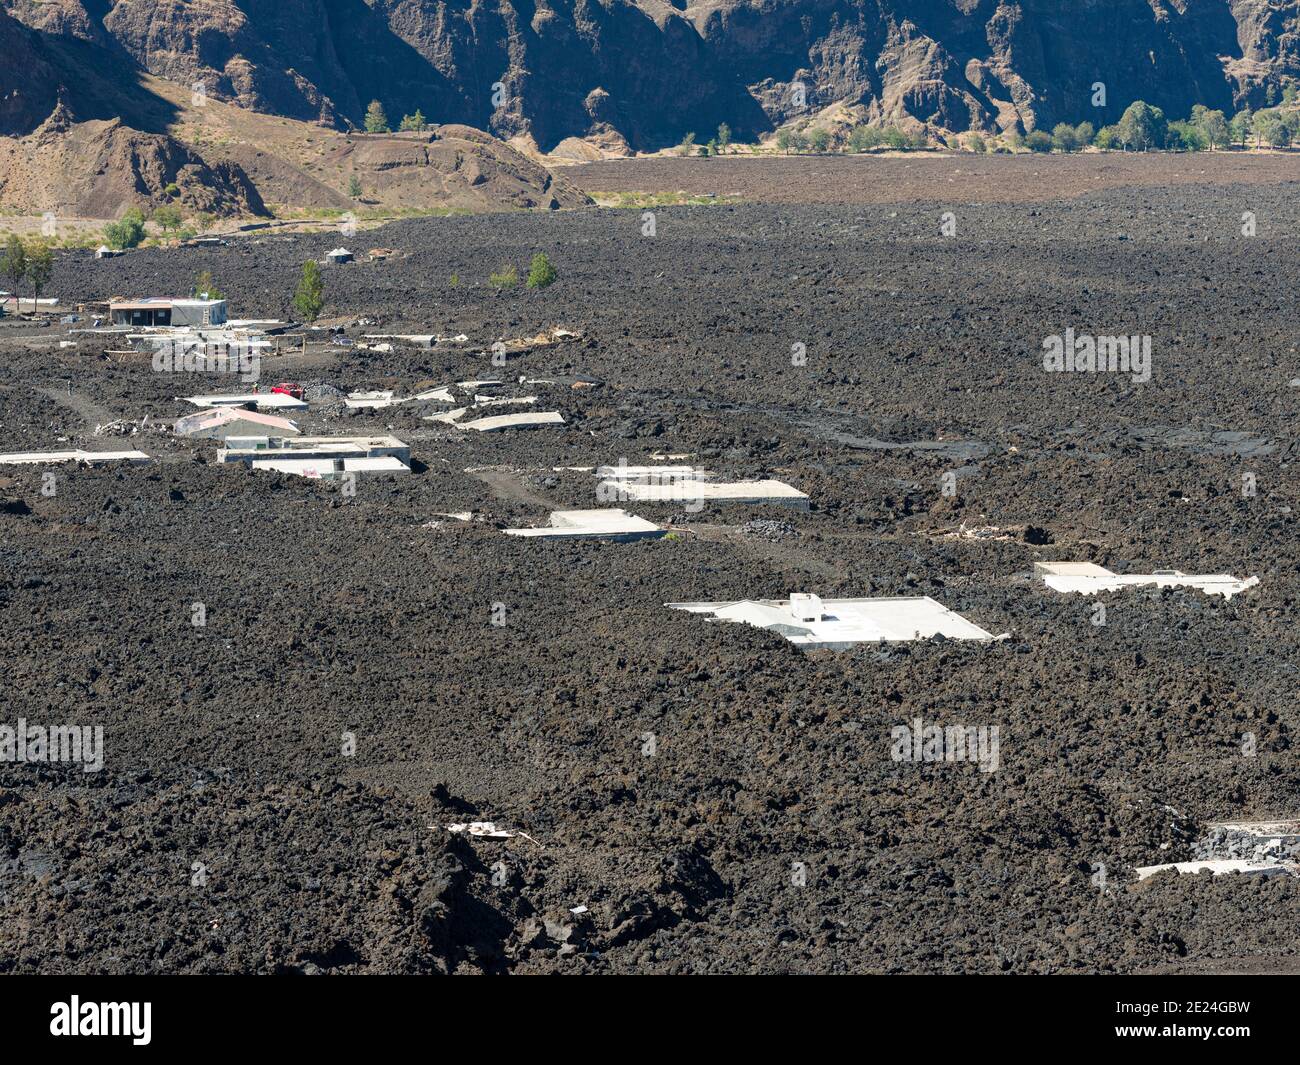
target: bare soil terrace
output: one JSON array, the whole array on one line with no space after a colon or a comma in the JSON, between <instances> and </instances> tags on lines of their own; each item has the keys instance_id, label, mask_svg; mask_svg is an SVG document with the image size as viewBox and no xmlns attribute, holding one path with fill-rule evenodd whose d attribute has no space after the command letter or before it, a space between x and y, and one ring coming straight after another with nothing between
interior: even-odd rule
<instances>
[{"instance_id":1,"label":"bare soil terrace","mask_svg":"<svg viewBox=\"0 0 1300 1065\"><path fill-rule=\"evenodd\" d=\"M752 202L798 204L885 204L932 201L954 204L981 203L1034 203L1046 199L1071 198L1118 188L1155 188L1233 184L1271 185L1300 179L1300 152L1254 150L1180 154L1103 153L999 156L932 152L807 156L738 155L706 158L662 156L600 162L562 168L560 173L591 194L618 190L651 193L717 194Z\"/></svg>"},{"instance_id":2,"label":"bare soil terrace","mask_svg":"<svg viewBox=\"0 0 1300 1065\"><path fill-rule=\"evenodd\" d=\"M1269 971L1296 966L1300 883L1286 878L1161 877L1135 885L1130 867L1187 857L1205 822L1300 811L1296 528L1300 213L1291 179L1275 169L1173 182L1164 156L1138 185L1088 193L1091 160L1029 160L1062 169L1027 202L958 205L956 238L939 236L938 215L954 205L943 162L887 202L663 208L647 238L638 213L602 210L402 221L373 235L404 257L327 270L328 313L383 320L349 332L466 332L465 348L371 352L316 345L264 368L264 379L400 388L491 375L490 342L565 325L584 339L522 354L506 367L569 423L552 431L467 437L423 421L414 407L345 417L316 408L302 420L309 432L391 431L410 441L418 466L412 478L362 480L353 499L330 484L214 466L210 449L160 434L94 437L103 418L176 418L180 394L231 390L231 379L162 374L12 323L0 327L0 450L139 446L161 462L133 469L58 469L52 497L35 467L0 469L0 722L102 724L104 769L0 763L0 972L1002 972ZM779 476L810 494L812 510L634 508L677 529L675 538L638 544L545 544L504 537L499 527L545 519L541 503L595 505L593 479L572 467L682 453L722 474ZM803 655L777 635L664 610L666 601L783 596L796 589L843 596L928 594L1008 641L982 645L927 643ZM295 235L102 261L66 254L50 287L66 300L178 290L210 268L239 315L284 314L301 261L339 243L332 235ZM1185 591L1114 595L1100 627L1088 600L1050 594L1028 577L1034 559L1092 559L1117 569L1258 574L1260 586L1228 602ZM1043 371L1042 339L1066 330L1152 336L1153 380ZM893 762L889 730L915 720L1000 728L1001 768ZM560 271L551 289L496 293L487 273L544 249ZM465 841L442 826L476 818L528 833L505 842ZM1028 183L1024 159L979 161L986 185ZM814 191L822 160L740 161L731 170L804 167ZM613 188L597 166L581 170L587 188ZM571 374L604 382L575 391Z\"/></svg>"}]
</instances>

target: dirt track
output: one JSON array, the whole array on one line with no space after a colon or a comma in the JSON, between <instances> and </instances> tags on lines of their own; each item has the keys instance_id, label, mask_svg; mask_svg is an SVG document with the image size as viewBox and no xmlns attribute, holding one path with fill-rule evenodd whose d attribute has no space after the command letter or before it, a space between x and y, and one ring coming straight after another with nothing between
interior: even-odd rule
<instances>
[{"instance_id":1,"label":"dirt track","mask_svg":"<svg viewBox=\"0 0 1300 1065\"><path fill-rule=\"evenodd\" d=\"M0 472L0 653L6 662L3 721L103 724L105 769L0 764L0 971L1073 972L1294 967L1300 883L1284 879L1161 877L1133 887L1130 867L1186 857L1203 821L1300 811L1297 727L1296 405L1300 214L1293 185L1127 189L1047 204L960 207L956 239L939 236L940 194L906 206L742 206L659 210L655 238L642 237L639 211L504 215L393 224L366 242L410 251L409 259L329 270L329 313L380 315L383 330L467 332L463 351L310 351L265 373L362 389L484 375L491 341L565 324L585 338L511 360L510 375L594 374L603 387L529 386L570 422L563 429L465 439L410 412L304 420L324 432L393 427L424 467L411 479L361 480L354 500L328 484L217 467L166 435L92 439L82 411L39 390L73 391L120 417L177 417L176 395L231 387L100 361L97 347L61 351L0 329L0 449L137 446L165 460L152 468L59 471L52 498L32 467ZM514 541L496 527L543 519L530 498L594 506L592 478L563 468L682 452L723 473L781 476L813 497L811 512L745 507L695 515L637 506L681 531L650 544L559 545ZM776 635L663 610L665 601L781 596L795 589L842 595L929 594L1008 641L985 645L923 644L804 656ZM68 300L178 288L207 266L241 315L282 314L300 261L339 242L322 235L210 250L61 260L51 289ZM1186 591L1113 595L1102 627L1087 600L1050 594L1027 577L1034 559L1092 559L1117 569L1259 574L1262 585L1226 603ZM1043 372L1041 340L1066 330L1152 336L1153 380ZM1000 727L1001 769L892 762L889 729L915 719ZM547 250L561 276L546 292L493 293L486 274ZM451 839L441 825L482 818L529 834L503 843ZM762 517L789 523L786 536L741 530ZM1242 212L1256 213L1259 236L1240 235ZM479 520L463 524L437 515L471 508Z\"/></svg>"}]
</instances>

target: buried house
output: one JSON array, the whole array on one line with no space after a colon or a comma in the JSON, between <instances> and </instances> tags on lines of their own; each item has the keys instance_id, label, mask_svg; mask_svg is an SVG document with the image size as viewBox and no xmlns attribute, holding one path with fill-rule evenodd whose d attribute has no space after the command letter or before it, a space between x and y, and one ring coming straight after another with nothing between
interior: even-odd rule
<instances>
[{"instance_id":1,"label":"buried house","mask_svg":"<svg viewBox=\"0 0 1300 1065\"><path fill-rule=\"evenodd\" d=\"M858 643L918 641L940 636L954 640L990 641L996 637L928 597L823 599L816 595L794 593L786 600L754 600L723 602L667 603L668 608L709 615L718 620L742 623L774 631L804 649L844 650Z\"/></svg>"},{"instance_id":2,"label":"buried house","mask_svg":"<svg viewBox=\"0 0 1300 1065\"><path fill-rule=\"evenodd\" d=\"M173 427L177 435L200 439L264 438L297 435L300 431L294 423L288 419L235 407L214 407L178 419Z\"/></svg>"},{"instance_id":3,"label":"buried house","mask_svg":"<svg viewBox=\"0 0 1300 1065\"><path fill-rule=\"evenodd\" d=\"M667 531L658 525L617 508L551 512L549 525L540 527L505 529L507 535L522 537L559 540L590 539L604 539L619 542L662 537Z\"/></svg>"},{"instance_id":4,"label":"buried house","mask_svg":"<svg viewBox=\"0 0 1300 1065\"><path fill-rule=\"evenodd\" d=\"M788 484L774 479L746 481L719 481L709 472L688 466L628 466L622 463L615 466L601 466L594 471L598 480L597 498L603 501L685 504L690 509L702 509L709 504L779 504L807 511L810 505L809 496Z\"/></svg>"},{"instance_id":5,"label":"buried house","mask_svg":"<svg viewBox=\"0 0 1300 1065\"><path fill-rule=\"evenodd\" d=\"M1033 575L1055 591L1088 595L1136 586L1152 586L1160 588L1187 587L1197 589L1207 594L1219 594L1226 599L1258 584L1258 576L1242 579L1223 574L1188 575L1176 570L1158 570L1150 574L1120 575L1091 562L1035 562Z\"/></svg>"}]
</instances>

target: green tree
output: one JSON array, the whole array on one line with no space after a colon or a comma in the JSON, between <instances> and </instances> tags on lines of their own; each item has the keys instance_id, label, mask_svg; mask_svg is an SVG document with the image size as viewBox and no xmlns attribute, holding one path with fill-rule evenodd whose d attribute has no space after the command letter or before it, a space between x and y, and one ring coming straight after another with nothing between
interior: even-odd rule
<instances>
[{"instance_id":1,"label":"green tree","mask_svg":"<svg viewBox=\"0 0 1300 1065\"><path fill-rule=\"evenodd\" d=\"M1130 150L1145 151L1163 146L1167 127L1167 122L1163 111L1142 101L1135 101L1125 111L1118 125L1119 138L1122 144Z\"/></svg>"},{"instance_id":2,"label":"green tree","mask_svg":"<svg viewBox=\"0 0 1300 1065\"><path fill-rule=\"evenodd\" d=\"M314 260L308 260L303 265L301 277L291 303L304 322L313 323L319 316L324 306L323 279L319 264Z\"/></svg>"},{"instance_id":3,"label":"green tree","mask_svg":"<svg viewBox=\"0 0 1300 1065\"><path fill-rule=\"evenodd\" d=\"M1279 148L1288 146L1291 142L1291 131L1276 111L1266 111L1257 113L1255 123L1255 130L1258 136L1272 147Z\"/></svg>"},{"instance_id":4,"label":"green tree","mask_svg":"<svg viewBox=\"0 0 1300 1065\"><path fill-rule=\"evenodd\" d=\"M0 272L10 283L15 299L19 298L21 284L27 277L28 263L26 245L18 234L10 234L3 254L0 258Z\"/></svg>"},{"instance_id":5,"label":"green tree","mask_svg":"<svg viewBox=\"0 0 1300 1065\"><path fill-rule=\"evenodd\" d=\"M363 190L359 179L356 175L352 175L349 180L348 191L349 196L353 199L359 199L362 195Z\"/></svg>"},{"instance_id":6,"label":"green tree","mask_svg":"<svg viewBox=\"0 0 1300 1065\"><path fill-rule=\"evenodd\" d=\"M211 270L205 269L197 275L193 284L191 294L192 298L223 299L223 295L215 284Z\"/></svg>"},{"instance_id":7,"label":"green tree","mask_svg":"<svg viewBox=\"0 0 1300 1065\"><path fill-rule=\"evenodd\" d=\"M1245 108L1234 116L1229 126L1230 140L1234 143L1244 145L1248 142L1253 126L1253 116L1249 108Z\"/></svg>"},{"instance_id":8,"label":"green tree","mask_svg":"<svg viewBox=\"0 0 1300 1065\"><path fill-rule=\"evenodd\" d=\"M104 235L108 244L115 249L127 249L137 247L145 237L145 223L144 216L138 208L132 207L126 211L118 221L110 223L104 228Z\"/></svg>"},{"instance_id":9,"label":"green tree","mask_svg":"<svg viewBox=\"0 0 1300 1065\"><path fill-rule=\"evenodd\" d=\"M1204 140L1207 147L1212 149L1226 145L1230 139L1229 125L1223 111L1211 110L1203 105L1198 104L1192 108L1190 123L1199 133Z\"/></svg>"},{"instance_id":10,"label":"green tree","mask_svg":"<svg viewBox=\"0 0 1300 1065\"><path fill-rule=\"evenodd\" d=\"M1052 136L1041 130L1034 130L1026 136L1025 143L1030 151L1038 153L1049 153L1053 150L1054 144Z\"/></svg>"},{"instance_id":11,"label":"green tree","mask_svg":"<svg viewBox=\"0 0 1300 1065\"><path fill-rule=\"evenodd\" d=\"M183 223L183 219L180 210L172 206L164 205L155 209L152 215L152 219L166 234L180 229Z\"/></svg>"},{"instance_id":12,"label":"green tree","mask_svg":"<svg viewBox=\"0 0 1300 1065\"><path fill-rule=\"evenodd\" d=\"M413 131L422 132L427 129L427 123L420 109L417 108L416 113L403 116L399 125L399 129L403 131Z\"/></svg>"},{"instance_id":13,"label":"green tree","mask_svg":"<svg viewBox=\"0 0 1300 1065\"><path fill-rule=\"evenodd\" d=\"M987 153L988 149L987 143L982 135L978 133L974 133L968 139L967 143L971 151L977 154L983 154Z\"/></svg>"},{"instance_id":14,"label":"green tree","mask_svg":"<svg viewBox=\"0 0 1300 1065\"><path fill-rule=\"evenodd\" d=\"M1207 138L1199 126L1190 121L1176 121L1168 124L1165 147L1171 150L1202 151L1206 149L1209 143Z\"/></svg>"},{"instance_id":15,"label":"green tree","mask_svg":"<svg viewBox=\"0 0 1300 1065\"><path fill-rule=\"evenodd\" d=\"M1091 144L1095 135L1095 128L1091 122L1085 121L1078 124L1075 128L1075 135L1081 150Z\"/></svg>"},{"instance_id":16,"label":"green tree","mask_svg":"<svg viewBox=\"0 0 1300 1065\"><path fill-rule=\"evenodd\" d=\"M728 124L724 122L719 125L717 132L717 142L723 154L728 150L732 137L732 133Z\"/></svg>"},{"instance_id":17,"label":"green tree","mask_svg":"<svg viewBox=\"0 0 1300 1065\"><path fill-rule=\"evenodd\" d=\"M1068 153L1076 152L1082 147L1075 127L1066 123L1059 123L1054 128L1051 136L1052 146L1057 151Z\"/></svg>"},{"instance_id":18,"label":"green tree","mask_svg":"<svg viewBox=\"0 0 1300 1065\"><path fill-rule=\"evenodd\" d=\"M719 151L719 147L716 138L712 138L704 147L705 149L703 154L710 156L717 155Z\"/></svg>"},{"instance_id":19,"label":"green tree","mask_svg":"<svg viewBox=\"0 0 1300 1065\"><path fill-rule=\"evenodd\" d=\"M848 139L848 148L855 153L862 153L878 146L883 141L883 132L879 128L864 124L855 127L851 132Z\"/></svg>"},{"instance_id":20,"label":"green tree","mask_svg":"<svg viewBox=\"0 0 1300 1065\"><path fill-rule=\"evenodd\" d=\"M1121 146L1118 129L1116 125L1109 125L1101 128L1096 134L1093 140L1094 145L1101 150L1108 151Z\"/></svg>"},{"instance_id":21,"label":"green tree","mask_svg":"<svg viewBox=\"0 0 1300 1065\"><path fill-rule=\"evenodd\" d=\"M367 133L385 133L390 132L389 122L382 104L377 99L370 102L365 115L364 124Z\"/></svg>"},{"instance_id":22,"label":"green tree","mask_svg":"<svg viewBox=\"0 0 1300 1065\"><path fill-rule=\"evenodd\" d=\"M554 282L557 277L557 272L545 253L537 253L531 260L530 268L526 283L528 288L545 288Z\"/></svg>"},{"instance_id":23,"label":"green tree","mask_svg":"<svg viewBox=\"0 0 1300 1065\"><path fill-rule=\"evenodd\" d=\"M779 150L786 154L788 154L792 144L792 131L785 129L781 129L778 133L776 139L776 143Z\"/></svg>"},{"instance_id":24,"label":"green tree","mask_svg":"<svg viewBox=\"0 0 1300 1065\"><path fill-rule=\"evenodd\" d=\"M905 150L909 145L909 140L903 132L895 126L890 126L885 129L883 133L883 143L889 148L895 150Z\"/></svg>"},{"instance_id":25,"label":"green tree","mask_svg":"<svg viewBox=\"0 0 1300 1065\"><path fill-rule=\"evenodd\" d=\"M808 142L813 151L819 153L824 153L829 149L831 138L829 131L819 127L814 129L809 133Z\"/></svg>"},{"instance_id":26,"label":"green tree","mask_svg":"<svg viewBox=\"0 0 1300 1065\"><path fill-rule=\"evenodd\" d=\"M41 292L49 282L53 269L54 262L52 249L44 242L37 242L28 249L26 260L26 273L27 279L33 290L33 312L37 309Z\"/></svg>"},{"instance_id":27,"label":"green tree","mask_svg":"<svg viewBox=\"0 0 1300 1065\"><path fill-rule=\"evenodd\" d=\"M695 132L688 132L682 139L678 147L678 154L684 156L692 154L692 150L695 140Z\"/></svg>"}]
</instances>

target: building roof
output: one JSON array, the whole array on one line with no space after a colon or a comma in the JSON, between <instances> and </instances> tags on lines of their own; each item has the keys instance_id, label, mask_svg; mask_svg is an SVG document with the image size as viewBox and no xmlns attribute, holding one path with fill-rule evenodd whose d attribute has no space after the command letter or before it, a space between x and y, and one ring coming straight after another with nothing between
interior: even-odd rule
<instances>
[{"instance_id":1,"label":"building roof","mask_svg":"<svg viewBox=\"0 0 1300 1065\"><path fill-rule=\"evenodd\" d=\"M200 307L217 305L226 303L225 299L201 299L162 297L149 297L135 300L109 301L109 306L112 311L125 310L129 311L140 310L163 310L179 306Z\"/></svg>"},{"instance_id":2,"label":"building roof","mask_svg":"<svg viewBox=\"0 0 1300 1065\"><path fill-rule=\"evenodd\" d=\"M641 483L630 479L607 479L601 482L601 488L616 497L646 502L778 502L806 502L809 498L806 494L779 480L767 479L755 481L717 482L685 478L666 482Z\"/></svg>"},{"instance_id":3,"label":"building roof","mask_svg":"<svg viewBox=\"0 0 1300 1065\"><path fill-rule=\"evenodd\" d=\"M207 408L224 406L237 407L253 402L259 409L306 409L309 404L284 393L268 391L244 394L225 394L183 397L184 401L202 408Z\"/></svg>"},{"instance_id":4,"label":"building roof","mask_svg":"<svg viewBox=\"0 0 1300 1065\"><path fill-rule=\"evenodd\" d=\"M377 473L410 474L410 467L394 456L371 456L367 457L325 458L279 458L251 463L251 469L287 473L315 479L333 476L343 473ZM342 465L342 471L335 469L336 462Z\"/></svg>"},{"instance_id":5,"label":"building roof","mask_svg":"<svg viewBox=\"0 0 1300 1065\"><path fill-rule=\"evenodd\" d=\"M223 425L241 421L258 424L276 431L274 435L292 434L297 435L300 431L294 423L287 419L238 408L218 407L201 411L181 418L175 424L175 431L181 435L217 428Z\"/></svg>"},{"instance_id":6,"label":"building roof","mask_svg":"<svg viewBox=\"0 0 1300 1065\"><path fill-rule=\"evenodd\" d=\"M549 539L579 539L583 538L638 539L662 536L665 530L651 522L616 508L552 512L549 526L535 528L505 529L506 534L514 536Z\"/></svg>"},{"instance_id":7,"label":"building roof","mask_svg":"<svg viewBox=\"0 0 1300 1065\"><path fill-rule=\"evenodd\" d=\"M60 451L0 454L0 464L6 465L29 464L48 464L75 461L85 462L92 465L110 462L120 462L137 463L150 461L151 456L138 450L90 452L79 449Z\"/></svg>"},{"instance_id":8,"label":"building roof","mask_svg":"<svg viewBox=\"0 0 1300 1065\"><path fill-rule=\"evenodd\" d=\"M924 640L939 634L949 639L986 641L993 639L992 635L929 597L896 597L823 600L813 595L794 595L788 600L752 600L721 602L669 603L670 608L712 615L719 620L742 623L779 632L791 642L806 648L841 649L858 643L891 641L896 642Z\"/></svg>"},{"instance_id":9,"label":"building roof","mask_svg":"<svg viewBox=\"0 0 1300 1065\"><path fill-rule=\"evenodd\" d=\"M1228 598L1258 584L1259 577L1240 579L1227 574L1188 575L1176 570L1156 571L1150 574L1134 574L1120 575L1093 563L1061 562L1039 562L1034 564L1034 576L1042 578L1047 586L1059 592L1089 595L1133 586L1154 586L1160 588L1188 587L1200 590L1206 594L1217 594Z\"/></svg>"}]
</instances>

